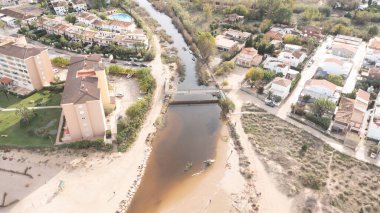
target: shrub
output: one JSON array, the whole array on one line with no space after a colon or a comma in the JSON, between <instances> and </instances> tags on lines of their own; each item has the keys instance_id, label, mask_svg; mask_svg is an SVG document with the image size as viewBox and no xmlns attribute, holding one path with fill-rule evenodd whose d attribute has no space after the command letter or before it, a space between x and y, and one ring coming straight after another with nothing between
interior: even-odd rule
<instances>
[{"instance_id":1,"label":"shrub","mask_svg":"<svg viewBox=\"0 0 380 213\"><path fill-rule=\"evenodd\" d=\"M106 130L106 138L108 139L112 137L112 133L111 130Z\"/></svg>"},{"instance_id":2,"label":"shrub","mask_svg":"<svg viewBox=\"0 0 380 213\"><path fill-rule=\"evenodd\" d=\"M107 116L112 113L115 109L115 106L108 106L104 107L104 111L106 117Z\"/></svg>"},{"instance_id":3,"label":"shrub","mask_svg":"<svg viewBox=\"0 0 380 213\"><path fill-rule=\"evenodd\" d=\"M293 78L292 84L291 82L290 92L294 90L294 89L297 85L300 79L301 79L301 75L299 72L294 80Z\"/></svg>"},{"instance_id":4,"label":"shrub","mask_svg":"<svg viewBox=\"0 0 380 213\"><path fill-rule=\"evenodd\" d=\"M319 190L321 188L322 184L322 180L316 175L308 173L309 174L307 174L300 176L300 180L303 185L304 186L315 190Z\"/></svg>"},{"instance_id":5,"label":"shrub","mask_svg":"<svg viewBox=\"0 0 380 213\"><path fill-rule=\"evenodd\" d=\"M68 65L70 64L70 60L66 58L62 57L56 57L51 60L51 61L54 66L64 68Z\"/></svg>"},{"instance_id":6,"label":"shrub","mask_svg":"<svg viewBox=\"0 0 380 213\"><path fill-rule=\"evenodd\" d=\"M102 139L98 139L93 141L85 140L72 143L58 145L59 148L63 148L80 149L84 149L95 148L96 150L105 151L111 151L112 149L112 145L110 144L105 144L103 140Z\"/></svg>"},{"instance_id":7,"label":"shrub","mask_svg":"<svg viewBox=\"0 0 380 213\"><path fill-rule=\"evenodd\" d=\"M129 107L126 112L127 118L119 122L118 125L117 143L119 144L118 150L123 152L127 150L131 144L136 140L137 134L143 123L145 116L149 109L151 104L152 98L151 94L149 94L142 99L138 101Z\"/></svg>"},{"instance_id":8,"label":"shrub","mask_svg":"<svg viewBox=\"0 0 380 213\"><path fill-rule=\"evenodd\" d=\"M319 126L325 130L326 130L330 127L331 121L331 119L330 118L322 117L318 117L314 115L311 113L307 113L305 116L306 119L314 123Z\"/></svg>"},{"instance_id":9,"label":"shrub","mask_svg":"<svg viewBox=\"0 0 380 213\"><path fill-rule=\"evenodd\" d=\"M226 97L227 98L222 98L219 100L219 104L222 109L222 111L224 114L228 114L230 111L234 111L235 109L235 104L230 99Z\"/></svg>"}]
</instances>

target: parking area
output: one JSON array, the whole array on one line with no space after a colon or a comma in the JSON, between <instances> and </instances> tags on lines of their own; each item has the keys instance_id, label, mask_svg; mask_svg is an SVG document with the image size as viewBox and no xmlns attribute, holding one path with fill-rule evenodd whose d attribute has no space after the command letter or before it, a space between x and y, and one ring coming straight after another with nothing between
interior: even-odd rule
<instances>
[{"instance_id":1,"label":"parking area","mask_svg":"<svg viewBox=\"0 0 380 213\"><path fill-rule=\"evenodd\" d=\"M128 108L131 105L140 98L144 97L144 94L140 94L138 84L135 78L129 78L117 76L111 76L110 74L109 79L109 84L112 97L113 96L115 96L115 100L116 108L114 114L116 118L120 119L125 116L125 112Z\"/></svg>"}]
</instances>

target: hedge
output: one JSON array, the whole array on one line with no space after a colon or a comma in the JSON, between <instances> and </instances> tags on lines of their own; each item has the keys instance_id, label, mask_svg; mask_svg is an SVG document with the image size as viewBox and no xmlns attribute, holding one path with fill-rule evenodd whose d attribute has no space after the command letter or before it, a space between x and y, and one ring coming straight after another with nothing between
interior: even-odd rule
<instances>
[{"instance_id":1,"label":"hedge","mask_svg":"<svg viewBox=\"0 0 380 213\"><path fill-rule=\"evenodd\" d=\"M305 116L306 119L316 124L321 127L325 130L326 130L330 127L331 121L331 119L330 118L322 117L318 117L313 114L309 113L308 112Z\"/></svg>"},{"instance_id":2,"label":"hedge","mask_svg":"<svg viewBox=\"0 0 380 213\"><path fill-rule=\"evenodd\" d=\"M58 145L58 148L65 148L80 149L84 149L95 148L96 150L105 151L111 151L112 149L112 145L110 144L105 144L103 140L102 139L98 139L93 141L87 140L85 140L72 143Z\"/></svg>"}]
</instances>

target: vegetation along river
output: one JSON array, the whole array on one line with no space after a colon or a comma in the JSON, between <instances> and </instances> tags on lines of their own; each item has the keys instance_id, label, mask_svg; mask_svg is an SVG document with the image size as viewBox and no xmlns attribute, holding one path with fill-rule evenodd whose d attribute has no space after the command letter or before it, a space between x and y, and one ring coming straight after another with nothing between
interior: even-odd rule
<instances>
[{"instance_id":1,"label":"vegetation along river","mask_svg":"<svg viewBox=\"0 0 380 213\"><path fill-rule=\"evenodd\" d=\"M147 164L146 170L139 187L129 207L128 212L157 212L170 193L176 190L176 187L181 187L181 182L191 177L192 174L202 171L204 167L203 161L214 158L216 154L216 149L219 132L222 126L220 115L221 110L217 104L200 104L196 105L180 105L170 106L167 114L166 125L157 135L153 143L153 149ZM159 22L161 26L172 38L174 42L172 45L178 49L178 55L185 65L185 71L186 75L185 80L178 86L178 90L201 89L206 87L198 85L196 70L196 63L192 60L193 56L189 53L187 45L182 36L171 22L171 18L164 14L159 12L146 0L138 0L138 4L145 9L149 14ZM185 173L186 166L192 164L192 167Z\"/></svg>"}]
</instances>

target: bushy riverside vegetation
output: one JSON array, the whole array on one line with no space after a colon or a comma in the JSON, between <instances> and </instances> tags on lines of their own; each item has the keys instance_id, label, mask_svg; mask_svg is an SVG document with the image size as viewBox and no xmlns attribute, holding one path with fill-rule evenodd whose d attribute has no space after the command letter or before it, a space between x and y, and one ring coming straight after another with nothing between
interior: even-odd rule
<instances>
[{"instance_id":1,"label":"bushy riverside vegetation","mask_svg":"<svg viewBox=\"0 0 380 213\"><path fill-rule=\"evenodd\" d=\"M57 147L60 149L64 148L79 149L85 149L94 148L99 151L111 151L112 149L112 144L105 144L103 140L101 139L100 139L93 141L85 140L72 143L62 144Z\"/></svg>"},{"instance_id":2,"label":"bushy riverside vegetation","mask_svg":"<svg viewBox=\"0 0 380 213\"><path fill-rule=\"evenodd\" d=\"M106 69L110 72L108 73L121 75L132 74L136 76L139 86L140 91L147 93L143 99L137 101L128 108L126 112L126 117L118 122L117 129L118 127L117 142L119 151L126 151L135 140L140 129L151 106L152 98L154 91L156 87L156 82L151 74L151 70L147 68L142 68L135 70L128 69L121 67L117 65L112 65Z\"/></svg>"}]
</instances>

